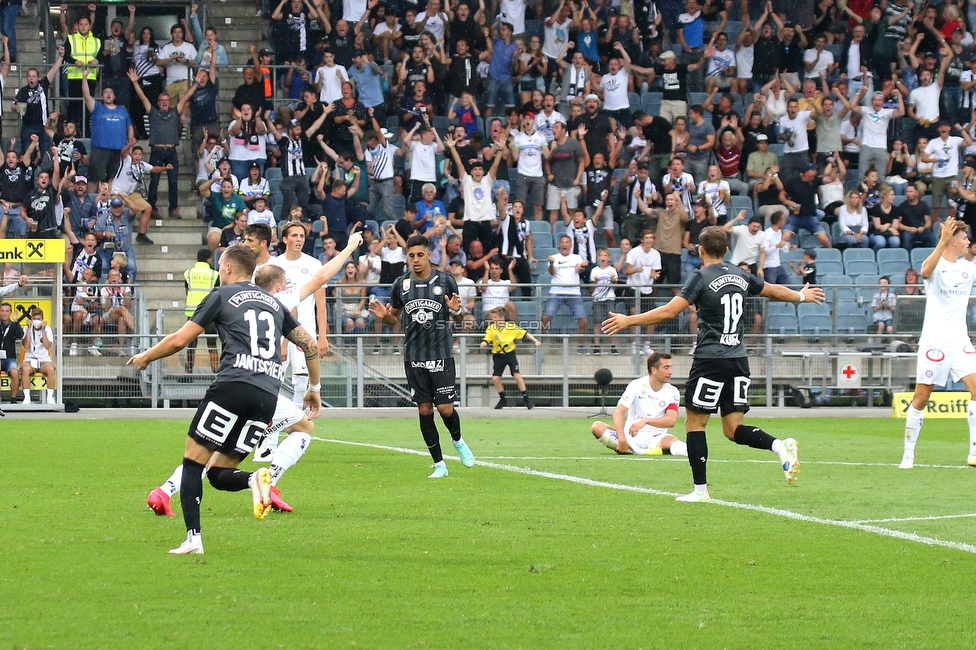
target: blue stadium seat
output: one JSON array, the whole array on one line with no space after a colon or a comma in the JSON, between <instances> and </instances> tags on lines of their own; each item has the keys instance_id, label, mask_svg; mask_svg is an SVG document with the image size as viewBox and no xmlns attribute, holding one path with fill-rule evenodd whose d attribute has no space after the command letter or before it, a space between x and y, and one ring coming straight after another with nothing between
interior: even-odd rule
<instances>
[{"instance_id":1,"label":"blue stadium seat","mask_svg":"<svg viewBox=\"0 0 976 650\"><path fill-rule=\"evenodd\" d=\"M832 333L832 321L829 315L816 314L799 318L800 326L800 333L809 336L819 336Z\"/></svg>"},{"instance_id":2,"label":"blue stadium seat","mask_svg":"<svg viewBox=\"0 0 976 650\"><path fill-rule=\"evenodd\" d=\"M846 274L855 277L866 275L878 276L878 269L874 260L853 260L846 263L845 268ZM865 252L872 252L869 248Z\"/></svg>"},{"instance_id":3,"label":"blue stadium seat","mask_svg":"<svg viewBox=\"0 0 976 650\"><path fill-rule=\"evenodd\" d=\"M818 256L816 263L818 276L837 275L844 275L844 266L840 261L828 260L821 261Z\"/></svg>"},{"instance_id":4,"label":"blue stadium seat","mask_svg":"<svg viewBox=\"0 0 976 650\"><path fill-rule=\"evenodd\" d=\"M894 198L893 203L894 207L899 205L907 200L907 196L903 195L896 195Z\"/></svg>"},{"instance_id":5,"label":"blue stadium seat","mask_svg":"<svg viewBox=\"0 0 976 650\"><path fill-rule=\"evenodd\" d=\"M835 274L825 274L818 278L825 289L827 296L827 300L832 304L836 304L842 300L854 301L856 295L854 289L854 280L850 276ZM818 276L820 272L820 267L818 263Z\"/></svg>"},{"instance_id":6,"label":"blue stadium seat","mask_svg":"<svg viewBox=\"0 0 976 650\"><path fill-rule=\"evenodd\" d=\"M794 250L784 251L780 253L781 262L785 265L787 261L796 263L803 260L804 251L798 248Z\"/></svg>"},{"instance_id":7,"label":"blue stadium seat","mask_svg":"<svg viewBox=\"0 0 976 650\"><path fill-rule=\"evenodd\" d=\"M551 235L551 227L548 221L543 220L537 221L533 220L528 222L530 231L533 235L542 234Z\"/></svg>"},{"instance_id":8,"label":"blue stadium seat","mask_svg":"<svg viewBox=\"0 0 976 650\"><path fill-rule=\"evenodd\" d=\"M609 252L611 257L611 264L615 264L620 259L622 254L620 247L614 248L609 248Z\"/></svg>"},{"instance_id":9,"label":"blue stadium seat","mask_svg":"<svg viewBox=\"0 0 976 650\"><path fill-rule=\"evenodd\" d=\"M536 259L543 263L544 267L547 259L550 255L554 255L559 252L556 248L550 247L540 247L534 245L534 255ZM545 268L543 268L543 275L550 275L545 272Z\"/></svg>"},{"instance_id":10,"label":"blue stadium seat","mask_svg":"<svg viewBox=\"0 0 976 650\"><path fill-rule=\"evenodd\" d=\"M766 329L768 333L788 334L798 334L798 324L796 316L784 315L770 315L766 321Z\"/></svg>"},{"instance_id":11,"label":"blue stadium seat","mask_svg":"<svg viewBox=\"0 0 976 650\"><path fill-rule=\"evenodd\" d=\"M838 315L837 320L837 326L836 330L838 334L865 334L867 330L867 318L862 314L858 315Z\"/></svg>"},{"instance_id":12,"label":"blue stadium seat","mask_svg":"<svg viewBox=\"0 0 976 650\"><path fill-rule=\"evenodd\" d=\"M811 248L822 249L822 245L819 239L814 235L802 229L799 231L799 246L804 249Z\"/></svg>"},{"instance_id":13,"label":"blue stadium seat","mask_svg":"<svg viewBox=\"0 0 976 650\"><path fill-rule=\"evenodd\" d=\"M406 204L406 198L401 194L394 194L391 198L394 214L398 219L402 219Z\"/></svg>"},{"instance_id":14,"label":"blue stadium seat","mask_svg":"<svg viewBox=\"0 0 976 650\"><path fill-rule=\"evenodd\" d=\"M925 259L931 254L934 249L926 247L927 248L914 248L911 252L910 256L911 266L917 270L920 270Z\"/></svg>"},{"instance_id":15,"label":"blue stadium seat","mask_svg":"<svg viewBox=\"0 0 976 650\"><path fill-rule=\"evenodd\" d=\"M875 254L872 249L858 248L849 248L842 252L842 258L845 264L852 261L868 261L875 262Z\"/></svg>"},{"instance_id":16,"label":"blue stadium seat","mask_svg":"<svg viewBox=\"0 0 976 650\"><path fill-rule=\"evenodd\" d=\"M282 180L282 171L280 167L267 167L264 172L264 176L269 182L273 180Z\"/></svg>"},{"instance_id":17,"label":"blue stadium seat","mask_svg":"<svg viewBox=\"0 0 976 650\"><path fill-rule=\"evenodd\" d=\"M377 221L370 219L366 219L363 226L370 226L373 228L373 232L379 234L379 225Z\"/></svg>"},{"instance_id":18,"label":"blue stadium seat","mask_svg":"<svg viewBox=\"0 0 976 650\"><path fill-rule=\"evenodd\" d=\"M798 309L798 318L802 321L808 318L816 316L823 316L830 317L830 306L825 303L821 304L809 303L801 303L797 305Z\"/></svg>"},{"instance_id":19,"label":"blue stadium seat","mask_svg":"<svg viewBox=\"0 0 976 650\"><path fill-rule=\"evenodd\" d=\"M903 281L905 272L910 268L910 263L906 260L890 260L879 263L878 270L879 274L890 278L893 284L897 284Z\"/></svg>"},{"instance_id":20,"label":"blue stadium seat","mask_svg":"<svg viewBox=\"0 0 976 650\"><path fill-rule=\"evenodd\" d=\"M514 300L513 302L516 308L520 321L529 320L533 321L538 319L536 304L535 300Z\"/></svg>"},{"instance_id":21,"label":"blue stadium seat","mask_svg":"<svg viewBox=\"0 0 976 650\"><path fill-rule=\"evenodd\" d=\"M737 214L740 209L748 209L751 213L754 208L753 202L751 198L747 196L731 196L731 204L734 212Z\"/></svg>"},{"instance_id":22,"label":"blue stadium seat","mask_svg":"<svg viewBox=\"0 0 976 650\"><path fill-rule=\"evenodd\" d=\"M784 153L785 143L777 142L771 142L768 146L768 152L772 153L778 157L778 158L782 158Z\"/></svg>"},{"instance_id":23,"label":"blue stadium seat","mask_svg":"<svg viewBox=\"0 0 976 650\"><path fill-rule=\"evenodd\" d=\"M906 264L910 262L909 254L907 250L902 248L886 248L878 251L876 255L876 260L879 265L884 262L893 261L904 261Z\"/></svg>"},{"instance_id":24,"label":"blue stadium seat","mask_svg":"<svg viewBox=\"0 0 976 650\"><path fill-rule=\"evenodd\" d=\"M820 249L818 252L818 256L817 260L818 264L823 261L835 261L841 264L842 260L842 254L840 250L836 249Z\"/></svg>"},{"instance_id":25,"label":"blue stadium seat","mask_svg":"<svg viewBox=\"0 0 976 650\"><path fill-rule=\"evenodd\" d=\"M767 312L769 317L786 315L789 316L796 317L796 308L794 304L788 303L769 301L768 304L768 310Z\"/></svg>"},{"instance_id":26,"label":"blue stadium seat","mask_svg":"<svg viewBox=\"0 0 976 650\"><path fill-rule=\"evenodd\" d=\"M628 92L629 106L632 111L639 110L642 106L641 102L641 98L639 94L634 92Z\"/></svg>"},{"instance_id":27,"label":"blue stadium seat","mask_svg":"<svg viewBox=\"0 0 976 650\"><path fill-rule=\"evenodd\" d=\"M533 241L533 249L537 250L541 248L550 248L554 247L553 238L553 234L539 232L539 233L532 233Z\"/></svg>"},{"instance_id":28,"label":"blue stadium seat","mask_svg":"<svg viewBox=\"0 0 976 650\"><path fill-rule=\"evenodd\" d=\"M703 104L709 98L709 94L705 92L690 92L690 105Z\"/></svg>"}]
</instances>

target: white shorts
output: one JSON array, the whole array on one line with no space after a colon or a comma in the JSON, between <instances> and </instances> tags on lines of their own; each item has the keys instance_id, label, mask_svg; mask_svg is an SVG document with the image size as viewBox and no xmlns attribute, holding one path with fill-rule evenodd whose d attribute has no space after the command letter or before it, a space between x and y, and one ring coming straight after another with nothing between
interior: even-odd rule
<instances>
[{"instance_id":1,"label":"white shorts","mask_svg":"<svg viewBox=\"0 0 976 650\"><path fill-rule=\"evenodd\" d=\"M944 386L950 373L954 381L958 381L964 377L976 373L976 349L970 342L960 346L955 346L947 349L927 346L919 348L917 359L916 383L925 385Z\"/></svg>"},{"instance_id":2,"label":"white shorts","mask_svg":"<svg viewBox=\"0 0 976 650\"><path fill-rule=\"evenodd\" d=\"M277 398L276 406L271 425L267 428L267 434L272 435L276 434L301 421L304 416L304 412L289 398L279 394Z\"/></svg>"},{"instance_id":3,"label":"white shorts","mask_svg":"<svg viewBox=\"0 0 976 650\"><path fill-rule=\"evenodd\" d=\"M570 211L578 207L578 198L581 192L581 188L577 186L570 188L560 188L553 184L547 184L546 207L547 210L559 210L561 206L561 193L565 193L566 197L567 207ZM571 211L570 216L573 216Z\"/></svg>"},{"instance_id":4,"label":"white shorts","mask_svg":"<svg viewBox=\"0 0 976 650\"><path fill-rule=\"evenodd\" d=\"M308 375L308 369L307 360L303 351L293 343L289 341L288 346L288 354L292 372L293 375Z\"/></svg>"},{"instance_id":5,"label":"white shorts","mask_svg":"<svg viewBox=\"0 0 976 650\"><path fill-rule=\"evenodd\" d=\"M53 364L53 361L49 355L38 356L27 354L24 358L24 366L37 369L44 364L50 363Z\"/></svg>"},{"instance_id":6,"label":"white shorts","mask_svg":"<svg viewBox=\"0 0 976 650\"><path fill-rule=\"evenodd\" d=\"M642 454L651 449L660 446L662 439L672 434L665 432L655 432L640 430L636 437L629 434L625 434L629 446L638 454ZM611 431L611 436L616 442L618 438L616 431Z\"/></svg>"}]
</instances>

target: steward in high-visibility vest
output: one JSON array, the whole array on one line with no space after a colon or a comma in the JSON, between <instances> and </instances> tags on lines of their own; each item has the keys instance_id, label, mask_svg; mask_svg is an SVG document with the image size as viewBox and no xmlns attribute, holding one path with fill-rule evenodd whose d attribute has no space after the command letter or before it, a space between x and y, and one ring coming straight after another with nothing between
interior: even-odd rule
<instances>
[{"instance_id":1,"label":"steward in high-visibility vest","mask_svg":"<svg viewBox=\"0 0 976 650\"><path fill-rule=\"evenodd\" d=\"M219 273L212 269L208 261L209 257L209 250L207 250L207 258L201 261L199 257L205 252L203 248L198 255L198 260L194 266L183 273L186 289L186 296L185 313L186 317L192 317L197 307L210 292L219 281Z\"/></svg>"},{"instance_id":2,"label":"steward in high-visibility vest","mask_svg":"<svg viewBox=\"0 0 976 650\"><path fill-rule=\"evenodd\" d=\"M68 36L65 42L65 59L69 64L74 63L76 65L69 65L67 69L67 79L72 80L79 80L83 78L81 64L98 64L97 58L102 50L102 41L93 35L87 27L88 23L86 18L79 22L79 31ZM97 80L98 68L89 68L89 80ZM85 32L81 31L84 24Z\"/></svg>"},{"instance_id":3,"label":"steward in high-visibility vest","mask_svg":"<svg viewBox=\"0 0 976 650\"><path fill-rule=\"evenodd\" d=\"M193 315L197 307L219 282L219 273L210 266L211 251L206 248L201 248L197 254L197 262L183 273L186 291L185 315L190 319ZM192 374L195 360L195 353L198 339L194 339L186 348L186 357L184 367L187 374ZM211 369L216 374L219 364L216 338L212 336L207 339ZM211 324L204 332L210 335L217 335L216 325Z\"/></svg>"}]
</instances>

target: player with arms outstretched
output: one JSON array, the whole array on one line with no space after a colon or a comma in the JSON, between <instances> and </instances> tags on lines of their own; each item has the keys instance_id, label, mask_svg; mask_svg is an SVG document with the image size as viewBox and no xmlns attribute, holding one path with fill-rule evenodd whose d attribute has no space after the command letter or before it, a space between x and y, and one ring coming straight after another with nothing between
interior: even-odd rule
<instances>
[{"instance_id":1,"label":"player with arms outstretched","mask_svg":"<svg viewBox=\"0 0 976 650\"><path fill-rule=\"evenodd\" d=\"M453 404L456 397L456 371L452 351L453 339L450 320L462 321L463 317L457 284L449 273L434 270L430 264L429 242L423 235L413 235L407 242L407 260L410 270L394 282L391 292L391 302L385 305L375 300L370 302L369 309L379 319L392 326L402 319L405 334L404 349L404 369L413 400L418 406L421 433L435 464L429 478L442 478L448 475L433 414L435 406L448 429L460 459L467 468L474 465L473 454L462 438L460 420Z\"/></svg>"},{"instance_id":2,"label":"player with arms outstretched","mask_svg":"<svg viewBox=\"0 0 976 650\"><path fill-rule=\"evenodd\" d=\"M208 389L190 425L184 454L181 502L187 533L186 540L171 554L203 554L200 518L204 469L212 486L219 490L230 491L252 490L255 518L264 519L272 507L270 495L271 473L266 467L250 474L237 469L266 430L273 417L280 384L285 372L280 353L282 335L303 350L308 360L311 385L303 398L313 417L320 409L318 349L315 341L277 300L250 282L256 261L253 252L243 245L234 245L224 251L219 264L221 286L213 290L201 303L190 320L150 349L129 359L128 363L144 371L153 361L176 354L202 333L210 323L215 323L223 346L221 360L215 380Z\"/></svg>"},{"instance_id":3,"label":"player with arms outstretched","mask_svg":"<svg viewBox=\"0 0 976 650\"><path fill-rule=\"evenodd\" d=\"M687 445L668 432L676 424L678 415L680 396L678 389L669 383L673 372L673 364L670 354L654 353L647 358L648 375L631 381L620 399L614 412L612 427L603 422L595 422L591 427L591 432L600 443L620 454L660 455L666 452L676 456L687 456Z\"/></svg>"},{"instance_id":4,"label":"player with arms outstretched","mask_svg":"<svg viewBox=\"0 0 976 650\"><path fill-rule=\"evenodd\" d=\"M918 342L916 386L907 414L903 458L899 468L910 469L914 466L915 447L923 422L925 409L935 385L944 386L950 373L955 381L962 381L971 395L968 407L968 424L970 440L968 464L976 467L976 352L967 330L966 315L972 288L976 279L976 265L963 257L970 247L966 224L950 217L942 225L938 245L922 264L921 273L925 287L925 309L921 335Z\"/></svg>"},{"instance_id":5,"label":"player with arms outstretched","mask_svg":"<svg viewBox=\"0 0 976 650\"><path fill-rule=\"evenodd\" d=\"M691 275L678 295L668 303L651 311L631 316L612 313L603 325L604 332L611 335L630 327L659 324L673 319L692 305L696 305L698 316L697 346L685 390L687 449L695 487L693 493L677 497L677 501L702 502L710 500L706 479L707 445L705 430L710 415L721 411L724 435L735 443L759 449L770 450L778 454L788 483L794 484L800 469L796 441L792 439L778 440L759 428L743 425L744 414L749 411L748 394L750 375L747 351L742 342L744 324L742 319L746 298L757 295L785 302L823 302L824 294L821 289L807 286L798 292L781 285L771 284L723 260L729 245L729 234L717 226L704 228L700 236L702 266Z\"/></svg>"}]
</instances>

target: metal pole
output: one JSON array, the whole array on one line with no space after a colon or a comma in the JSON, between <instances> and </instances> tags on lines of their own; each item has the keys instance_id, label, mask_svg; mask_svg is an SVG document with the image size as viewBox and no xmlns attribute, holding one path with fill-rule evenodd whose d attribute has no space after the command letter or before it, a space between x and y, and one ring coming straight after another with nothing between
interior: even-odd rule
<instances>
[{"instance_id":1,"label":"metal pole","mask_svg":"<svg viewBox=\"0 0 976 650\"><path fill-rule=\"evenodd\" d=\"M562 405L565 409L569 407L569 357L570 343L569 336L564 334L562 337L563 369Z\"/></svg>"},{"instance_id":2,"label":"metal pole","mask_svg":"<svg viewBox=\"0 0 976 650\"><path fill-rule=\"evenodd\" d=\"M63 324L63 301L62 272L56 267L60 265L55 265L54 276L54 286L52 298L55 316L53 320L58 326L51 329L57 331L56 337L57 339L56 368L61 370L62 375L59 379L60 388L55 391L57 395L56 402L59 411L63 409L64 372L63 357L63 347L64 343L62 322ZM42 399L38 403L43 403L46 401ZM60 243L59 239L54 241Z\"/></svg>"},{"instance_id":3,"label":"metal pole","mask_svg":"<svg viewBox=\"0 0 976 650\"><path fill-rule=\"evenodd\" d=\"M364 409L364 346L363 339L360 335L357 339L356 361L357 365L357 398L356 402L357 408Z\"/></svg>"},{"instance_id":4,"label":"metal pole","mask_svg":"<svg viewBox=\"0 0 976 650\"><path fill-rule=\"evenodd\" d=\"M353 397L352 374L353 367L351 361L346 361L346 407L353 407Z\"/></svg>"},{"instance_id":5,"label":"metal pole","mask_svg":"<svg viewBox=\"0 0 976 650\"><path fill-rule=\"evenodd\" d=\"M766 395L766 406L770 408L773 404L773 397L772 393L773 389L772 364L772 338L768 334L765 338L765 373Z\"/></svg>"},{"instance_id":6,"label":"metal pole","mask_svg":"<svg viewBox=\"0 0 976 650\"><path fill-rule=\"evenodd\" d=\"M467 353L466 336L459 336L460 358L460 406L463 408L467 407Z\"/></svg>"},{"instance_id":7,"label":"metal pole","mask_svg":"<svg viewBox=\"0 0 976 650\"><path fill-rule=\"evenodd\" d=\"M150 368L151 388L151 408L155 409L159 407L158 402L160 395L160 385L159 368L160 362L154 362ZM160 335L163 329L163 310L156 310L156 334Z\"/></svg>"}]
</instances>

